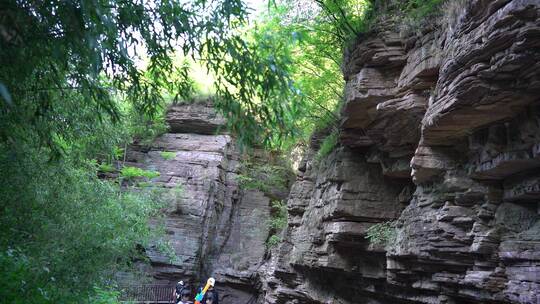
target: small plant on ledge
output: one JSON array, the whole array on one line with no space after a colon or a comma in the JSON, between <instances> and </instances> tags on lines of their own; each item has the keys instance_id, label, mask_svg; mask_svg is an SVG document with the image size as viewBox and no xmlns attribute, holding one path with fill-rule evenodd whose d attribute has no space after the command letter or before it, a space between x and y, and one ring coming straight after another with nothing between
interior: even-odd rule
<instances>
[{"instance_id":1,"label":"small plant on ledge","mask_svg":"<svg viewBox=\"0 0 540 304\"><path fill-rule=\"evenodd\" d=\"M391 243L395 240L397 235L396 230L396 221L386 221L388 222L379 223L372 226L367 229L366 233L366 237L369 241L371 246L379 245L383 245L385 246Z\"/></svg>"},{"instance_id":2,"label":"small plant on ledge","mask_svg":"<svg viewBox=\"0 0 540 304\"><path fill-rule=\"evenodd\" d=\"M337 131L332 131L323 141L316 155L316 160L319 161L330 154L335 148L338 145L339 141L339 132Z\"/></svg>"},{"instance_id":3,"label":"small plant on ledge","mask_svg":"<svg viewBox=\"0 0 540 304\"><path fill-rule=\"evenodd\" d=\"M161 151L163 152L160 152L161 157L166 160L171 160L175 158L176 156L176 152L165 151Z\"/></svg>"},{"instance_id":4,"label":"small plant on ledge","mask_svg":"<svg viewBox=\"0 0 540 304\"><path fill-rule=\"evenodd\" d=\"M120 173L121 177L128 180L132 180L136 178L140 178L144 177L150 179L160 176L160 173L156 171L149 170L145 170L140 168L128 166L126 166L121 169Z\"/></svg>"},{"instance_id":5,"label":"small plant on ledge","mask_svg":"<svg viewBox=\"0 0 540 304\"><path fill-rule=\"evenodd\" d=\"M101 163L100 165L99 163L98 169L100 172L107 173L111 173L116 171L116 168L111 164L105 163Z\"/></svg>"},{"instance_id":6,"label":"small plant on ledge","mask_svg":"<svg viewBox=\"0 0 540 304\"><path fill-rule=\"evenodd\" d=\"M276 246L282 241L280 237L279 236L274 234L270 236L266 243L268 248L271 248Z\"/></svg>"}]
</instances>

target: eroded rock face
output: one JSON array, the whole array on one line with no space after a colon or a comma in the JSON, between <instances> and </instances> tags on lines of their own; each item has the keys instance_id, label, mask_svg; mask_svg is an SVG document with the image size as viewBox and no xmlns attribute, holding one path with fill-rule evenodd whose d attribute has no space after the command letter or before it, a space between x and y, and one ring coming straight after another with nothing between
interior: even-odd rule
<instances>
[{"instance_id":1,"label":"eroded rock face","mask_svg":"<svg viewBox=\"0 0 540 304\"><path fill-rule=\"evenodd\" d=\"M415 36L403 37L386 25L347 52L343 68L346 83L346 102L342 111L341 146L319 163L310 151L288 199L289 225L283 236L285 241L274 251L262 274L266 303L540 303L540 47L540 2L533 0L463 0L459 9L448 9L438 25ZM364 236L368 226L395 219L397 236L386 247L370 245Z\"/></svg>"},{"instance_id":2,"label":"eroded rock face","mask_svg":"<svg viewBox=\"0 0 540 304\"><path fill-rule=\"evenodd\" d=\"M170 132L175 133L189 133L213 135L224 132L226 123L225 119L214 110L210 103L206 104L196 103L198 104L185 104L178 106L174 106L169 109L166 116L166 120L169 126Z\"/></svg>"},{"instance_id":3,"label":"eroded rock face","mask_svg":"<svg viewBox=\"0 0 540 304\"><path fill-rule=\"evenodd\" d=\"M258 303L352 303L382 304L395 303L540 303L540 3L535 0L458 0L459 9L448 8L438 24L415 35L402 36L391 24L386 24L346 52L343 68L346 85L339 146L327 157L317 161L315 155L320 139L316 138L300 166L297 178L288 197L288 227L282 232L283 242L267 254L264 243L268 235L267 224L261 220L270 216L269 198L260 192L240 190L234 176L238 173L238 153L230 136L216 133L225 123L209 106L199 105L172 109L168 116L172 132L161 137L149 148L135 148L129 155L130 164L160 171L161 175L155 182L170 190L183 184L182 198L172 198L166 214L166 230L181 261L173 264L155 250L149 250L152 266L147 270L156 280L171 281L188 278L193 282L209 275L216 276L224 303L243 303L256 299ZM370 244L365 235L368 228L385 221L395 221L395 236L386 246ZM176 151L175 159L165 160L159 151Z\"/></svg>"},{"instance_id":4,"label":"eroded rock face","mask_svg":"<svg viewBox=\"0 0 540 304\"><path fill-rule=\"evenodd\" d=\"M174 284L181 279L188 282L196 288L210 276L215 277L218 283L216 287L222 298L221 303L244 303L258 294L253 278L264 258L266 248L265 244L269 231L267 221L270 217L270 199L258 190L240 190L236 177L239 169L239 154L230 135L217 133L223 127L224 121L210 105L200 104L175 106L168 110L167 121L170 125L171 133L164 134L155 140L151 146L133 146L129 151L126 165L140 167L160 172L160 176L151 181L154 185L166 189L162 196L169 204L165 214L164 223L167 241L171 243L178 260L173 262L155 246L146 249L151 264L143 269L153 282Z\"/></svg>"}]
</instances>

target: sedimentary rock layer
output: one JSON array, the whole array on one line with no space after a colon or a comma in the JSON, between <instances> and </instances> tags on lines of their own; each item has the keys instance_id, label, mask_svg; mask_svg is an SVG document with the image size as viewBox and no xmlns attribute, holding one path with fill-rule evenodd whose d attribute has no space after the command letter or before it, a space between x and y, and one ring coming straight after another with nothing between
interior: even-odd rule
<instances>
[{"instance_id":1,"label":"sedimentary rock layer","mask_svg":"<svg viewBox=\"0 0 540 304\"><path fill-rule=\"evenodd\" d=\"M229 135L215 133L223 129L224 121L208 106L199 104L172 108L167 117L172 132L162 136L149 147L133 147L128 156L128 164L160 171L161 176L153 182L171 190L182 184L184 191L180 197L171 196L165 220L168 237L181 261L172 263L152 248L148 252L152 265L147 271L157 280L172 281L181 278L196 281L207 275L217 276L224 303L244 303L251 299L261 303L364 303L368 304L409 303L540 303L540 2L532 0L449 1L442 17L434 19L431 25L406 34L393 22L382 22L346 52L343 69L346 85L339 146L326 157L319 159L314 155L322 138L315 137L298 170L298 175L287 200L289 226L282 232L283 242L268 253L263 245L268 235L267 225L262 219L270 217L270 199L260 192L240 190L236 178L239 156ZM395 224L395 235L384 245L372 245L366 238L367 229L388 220ZM174 159L164 159L160 151L176 152Z\"/></svg>"},{"instance_id":2,"label":"sedimentary rock layer","mask_svg":"<svg viewBox=\"0 0 540 304\"><path fill-rule=\"evenodd\" d=\"M236 177L239 169L239 152L230 136L222 133L224 121L209 104L188 104L170 107L167 116L167 121L170 126L170 132L159 137L149 146L134 145L128 150L126 166L135 166L160 172L160 176L152 180L153 185L166 191L160 196L168 202L168 207L164 211L164 223L156 221L156 225L164 224L166 235L164 241L170 243L178 260L172 260L160 250L156 239L156 245L146 249L151 264L142 269L153 283L175 284L178 280L183 280L196 287L206 280L210 275L217 279L217 289L224 297L222 303L244 303L258 294L253 277L264 259L265 245L269 230L266 220L270 218L270 199L258 190L240 190Z\"/></svg>"},{"instance_id":3,"label":"sedimentary rock layer","mask_svg":"<svg viewBox=\"0 0 540 304\"><path fill-rule=\"evenodd\" d=\"M312 150L306 157L288 200L289 222L281 247L272 252L272 258L264 267L264 303L540 303L540 2L531 0L476 0L472 1L452 1L434 26L406 35L391 25L382 25L346 52L343 68L347 85L341 125L341 146L323 160L317 161ZM392 219L396 226L396 236L385 246L372 246L365 238L367 227Z\"/></svg>"}]
</instances>

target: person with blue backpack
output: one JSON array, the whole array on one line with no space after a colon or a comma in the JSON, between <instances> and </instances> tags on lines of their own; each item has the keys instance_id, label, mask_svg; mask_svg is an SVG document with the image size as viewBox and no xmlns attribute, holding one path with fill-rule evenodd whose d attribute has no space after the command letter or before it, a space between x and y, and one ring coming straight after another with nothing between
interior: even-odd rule
<instances>
[{"instance_id":1,"label":"person with blue backpack","mask_svg":"<svg viewBox=\"0 0 540 304\"><path fill-rule=\"evenodd\" d=\"M208 282L210 282L210 284L207 283L205 287L208 289L203 292L204 288L199 286L198 291L198 295L202 295L202 299L195 299L197 300L195 301L200 300L200 304L219 304L219 297L217 292L214 287L215 280L211 277Z\"/></svg>"}]
</instances>

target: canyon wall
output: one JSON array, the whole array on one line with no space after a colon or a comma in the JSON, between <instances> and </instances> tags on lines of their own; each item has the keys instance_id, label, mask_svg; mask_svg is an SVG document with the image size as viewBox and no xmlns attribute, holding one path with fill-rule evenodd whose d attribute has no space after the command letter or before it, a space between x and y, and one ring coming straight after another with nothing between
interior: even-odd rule
<instances>
[{"instance_id":1,"label":"canyon wall","mask_svg":"<svg viewBox=\"0 0 540 304\"><path fill-rule=\"evenodd\" d=\"M168 190L169 207L164 212L167 237L179 259L172 262L154 247L146 249L151 263L143 269L156 282L173 282L184 279L196 284L209 275L216 276L223 303L348 303L376 304L423 303L540 303L540 3L536 0L456 0L444 8L442 16L413 32L405 33L396 21L382 22L348 49L344 57L345 97L340 126L340 144L327 156L320 158L315 155L325 134L315 134L287 198L288 226L282 232L282 242L269 251L265 245L269 232L267 221L271 216L271 198L257 190L240 189L237 180L240 156L232 138L223 132L224 120L207 104L173 106L166 116L171 130L148 147L134 145L128 154L127 164L159 171L162 175L152 182ZM390 221L395 229L387 244L372 244L365 236L369 227ZM163 158L162 151L175 152L172 159ZM184 191L176 193L179 184Z\"/></svg>"},{"instance_id":2,"label":"canyon wall","mask_svg":"<svg viewBox=\"0 0 540 304\"><path fill-rule=\"evenodd\" d=\"M531 0L474 0L456 1L446 7L442 18L412 34L405 34L392 22L382 23L346 52L343 69L346 85L341 125L340 146L324 159L318 160L315 154L321 139L314 137L312 145L302 164L288 200L289 224L283 235L284 241L264 266L262 303L540 303L540 2ZM385 246L369 244L365 231L374 224L393 220L396 235Z\"/></svg>"},{"instance_id":3,"label":"canyon wall","mask_svg":"<svg viewBox=\"0 0 540 304\"><path fill-rule=\"evenodd\" d=\"M150 146L134 145L128 149L126 166L133 166L160 172L160 176L152 180L152 184L163 190L161 196L167 203L162 220L156 220L155 225L163 225L166 235L164 241L169 243L178 259L172 259L156 244L145 250L151 263L141 263L142 271L150 280L142 281L138 279L133 283L174 284L180 280L186 281L194 288L200 286L212 275L218 282L216 289L220 292L222 303L244 303L258 296L254 278L264 259L269 231L268 225L271 209L270 198L260 191L241 189L238 184L237 177L240 167L241 156L231 136L225 133L224 119L216 113L211 104L178 105L169 108L166 118L170 132L158 137Z\"/></svg>"}]
</instances>

